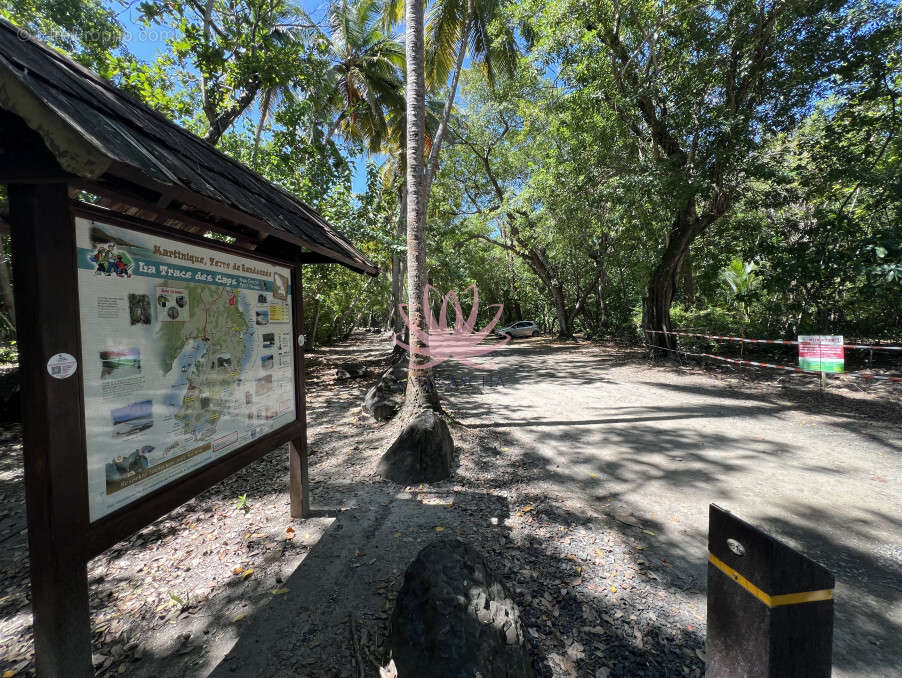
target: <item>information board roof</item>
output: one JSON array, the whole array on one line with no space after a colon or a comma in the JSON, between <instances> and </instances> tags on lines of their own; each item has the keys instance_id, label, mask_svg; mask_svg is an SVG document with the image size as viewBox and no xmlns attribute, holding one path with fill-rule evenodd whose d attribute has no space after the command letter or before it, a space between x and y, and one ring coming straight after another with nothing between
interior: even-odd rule
<instances>
[{"instance_id":1,"label":"information board roof","mask_svg":"<svg viewBox=\"0 0 902 678\"><path fill-rule=\"evenodd\" d=\"M359 272L375 275L379 269L307 204L133 98L79 64L29 36L7 22L0 19L0 127L3 131L4 182L59 178L99 196L103 206L197 233L204 224L237 237L239 246L310 262L337 262ZM35 149L36 134L42 141L42 149ZM9 177L10 166L18 175Z\"/></svg>"}]
</instances>

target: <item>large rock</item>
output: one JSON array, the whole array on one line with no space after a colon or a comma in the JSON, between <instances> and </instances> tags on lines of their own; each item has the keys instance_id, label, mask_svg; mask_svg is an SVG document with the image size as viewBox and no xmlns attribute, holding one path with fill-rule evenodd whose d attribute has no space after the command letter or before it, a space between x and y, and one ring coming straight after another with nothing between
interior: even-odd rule
<instances>
[{"instance_id":1,"label":"large rock","mask_svg":"<svg viewBox=\"0 0 902 678\"><path fill-rule=\"evenodd\" d=\"M371 388L367 393L364 400L364 410L373 416L377 421L384 421L392 418L400 406L400 400L395 393L382 387L381 382Z\"/></svg>"},{"instance_id":2,"label":"large rock","mask_svg":"<svg viewBox=\"0 0 902 678\"><path fill-rule=\"evenodd\" d=\"M447 425L441 417L431 410L426 410L415 417L404 429L399 437L382 457L378 465L378 472L382 477L405 485L439 481L450 477L453 451L453 442Z\"/></svg>"},{"instance_id":3,"label":"large rock","mask_svg":"<svg viewBox=\"0 0 902 678\"><path fill-rule=\"evenodd\" d=\"M406 386L408 370L406 366L400 364L392 367L385 371L378 382L366 393L363 408L377 420L382 421L392 418L401 406Z\"/></svg>"},{"instance_id":4,"label":"large rock","mask_svg":"<svg viewBox=\"0 0 902 678\"><path fill-rule=\"evenodd\" d=\"M336 369L336 379L340 381L359 378L365 374L366 369L364 365L360 363L349 362L339 365Z\"/></svg>"},{"instance_id":5,"label":"large rock","mask_svg":"<svg viewBox=\"0 0 902 678\"><path fill-rule=\"evenodd\" d=\"M489 569L479 552L457 539L442 539L424 548L408 568L392 614L389 644L399 676L442 678L533 678L534 674L516 603L510 598L501 582Z\"/></svg>"}]
</instances>

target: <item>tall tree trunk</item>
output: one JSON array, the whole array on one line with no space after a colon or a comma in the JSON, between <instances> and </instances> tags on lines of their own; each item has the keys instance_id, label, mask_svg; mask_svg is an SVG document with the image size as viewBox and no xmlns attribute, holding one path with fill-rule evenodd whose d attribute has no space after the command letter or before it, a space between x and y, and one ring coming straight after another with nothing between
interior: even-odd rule
<instances>
[{"instance_id":1,"label":"tall tree trunk","mask_svg":"<svg viewBox=\"0 0 902 678\"><path fill-rule=\"evenodd\" d=\"M317 334L321 308L320 299L315 296L315 306L314 319L312 327L312 331L307 342L308 346L308 350L312 351L315 347L315 343Z\"/></svg>"},{"instance_id":2,"label":"tall tree trunk","mask_svg":"<svg viewBox=\"0 0 902 678\"><path fill-rule=\"evenodd\" d=\"M274 91L271 87L264 91L263 97L260 106L260 117L256 128L252 154L252 165L255 170L257 167L257 158L264 128L270 112Z\"/></svg>"},{"instance_id":3,"label":"tall tree trunk","mask_svg":"<svg viewBox=\"0 0 902 678\"><path fill-rule=\"evenodd\" d=\"M559 284L552 283L551 287L555 308L555 312L558 320L559 328L559 337L564 338L569 338L572 334L567 313L562 289Z\"/></svg>"},{"instance_id":4,"label":"tall tree trunk","mask_svg":"<svg viewBox=\"0 0 902 678\"><path fill-rule=\"evenodd\" d=\"M391 292L392 298L390 322L393 332L399 337L403 331L403 320L399 312L398 306L401 302L401 258L399 253L395 252L392 258L392 271ZM405 236L407 225L407 194L406 185L402 185L398 190L399 216L396 234L399 240Z\"/></svg>"},{"instance_id":5,"label":"tall tree trunk","mask_svg":"<svg viewBox=\"0 0 902 678\"><path fill-rule=\"evenodd\" d=\"M558 335L562 337L569 338L572 334L569 322L562 286L552 273L551 268L544 253L537 248L529 250L529 260L534 270L552 295L559 330Z\"/></svg>"},{"instance_id":6,"label":"tall tree trunk","mask_svg":"<svg viewBox=\"0 0 902 678\"><path fill-rule=\"evenodd\" d=\"M425 105L424 50L424 3L420 0L406 0L406 53L407 75L406 107L407 199L407 241L408 313L410 332L409 378L407 384L402 416L409 417L427 408L439 409L438 395L431 379L431 371L423 368L429 357L420 354L427 346L418 334L428 330L423 302L427 284L426 265L424 158L425 136L424 131Z\"/></svg>"},{"instance_id":7,"label":"tall tree trunk","mask_svg":"<svg viewBox=\"0 0 902 678\"><path fill-rule=\"evenodd\" d=\"M680 211L675 218L671 228L667 245L661 258L653 270L643 298L642 324L647 344L656 347L651 353L657 354L677 350L676 336L661 332L672 330L670 309L677 286L678 276L691 243L707 226L713 218L700 219L695 212L694 201L690 201L687 207Z\"/></svg>"},{"instance_id":8,"label":"tall tree trunk","mask_svg":"<svg viewBox=\"0 0 902 678\"><path fill-rule=\"evenodd\" d=\"M686 255L684 258L681 270L681 287L687 303L691 305L695 303L695 293L694 278L692 270L692 266L691 249L687 248Z\"/></svg>"},{"instance_id":9,"label":"tall tree trunk","mask_svg":"<svg viewBox=\"0 0 902 678\"><path fill-rule=\"evenodd\" d=\"M604 296L607 285L607 279L606 260L603 264L602 273L598 280L596 293L597 323L597 331L600 335L607 324L607 306L604 299Z\"/></svg>"}]
</instances>

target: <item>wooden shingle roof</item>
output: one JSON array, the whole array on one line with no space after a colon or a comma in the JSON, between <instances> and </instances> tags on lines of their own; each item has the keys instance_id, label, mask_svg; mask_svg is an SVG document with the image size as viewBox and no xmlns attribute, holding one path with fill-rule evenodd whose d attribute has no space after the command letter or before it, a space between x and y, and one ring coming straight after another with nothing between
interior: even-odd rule
<instances>
[{"instance_id":1,"label":"wooden shingle roof","mask_svg":"<svg viewBox=\"0 0 902 678\"><path fill-rule=\"evenodd\" d=\"M379 269L309 205L138 101L84 67L0 19L0 128L4 132L0 151L7 154L6 168L13 166L27 179L50 179L60 175L74 187L101 196L100 205L196 231L206 226L236 236L243 246L271 253L288 254L297 261L336 262L362 273L376 275ZM44 143L39 152L21 139L30 136Z\"/></svg>"}]
</instances>

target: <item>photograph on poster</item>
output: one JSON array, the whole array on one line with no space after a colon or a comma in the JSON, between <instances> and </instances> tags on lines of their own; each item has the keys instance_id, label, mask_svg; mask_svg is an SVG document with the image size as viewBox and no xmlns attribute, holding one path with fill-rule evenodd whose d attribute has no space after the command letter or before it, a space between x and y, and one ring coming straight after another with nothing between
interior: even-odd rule
<instances>
[{"instance_id":1,"label":"photograph on poster","mask_svg":"<svg viewBox=\"0 0 902 678\"><path fill-rule=\"evenodd\" d=\"M100 379L116 379L135 376L141 373L141 354L139 348L113 348L99 351L100 369Z\"/></svg>"},{"instance_id":2,"label":"photograph on poster","mask_svg":"<svg viewBox=\"0 0 902 678\"><path fill-rule=\"evenodd\" d=\"M151 305L150 296L146 294L128 294L130 318L131 325L136 325L140 324L147 325L151 324Z\"/></svg>"},{"instance_id":3,"label":"photograph on poster","mask_svg":"<svg viewBox=\"0 0 902 678\"><path fill-rule=\"evenodd\" d=\"M274 273L273 288L273 292L272 294L273 298L284 301L288 299L289 279L287 276L279 273Z\"/></svg>"},{"instance_id":4,"label":"photograph on poster","mask_svg":"<svg viewBox=\"0 0 902 678\"><path fill-rule=\"evenodd\" d=\"M256 396L260 396L265 395L271 392L273 388L273 382L272 375L268 374L256 380L255 391Z\"/></svg>"},{"instance_id":5,"label":"photograph on poster","mask_svg":"<svg viewBox=\"0 0 902 678\"><path fill-rule=\"evenodd\" d=\"M143 400L124 407L111 410L112 428L112 436L119 437L134 434L147 429L153 426L153 405L152 400Z\"/></svg>"},{"instance_id":6,"label":"photograph on poster","mask_svg":"<svg viewBox=\"0 0 902 678\"><path fill-rule=\"evenodd\" d=\"M208 247L130 228L76 217L76 230L83 364L95 367L84 372L85 429L88 463L90 520L94 521L235 450L249 440L248 423L258 412L265 424L257 434L278 429L297 420L294 407L283 412L273 386L276 380L294 383L293 354L285 361L274 361L275 333L267 332L258 339L259 327L270 324L270 302L283 294L285 306L291 308L290 268L273 263L224 252L213 243Z\"/></svg>"}]
</instances>

